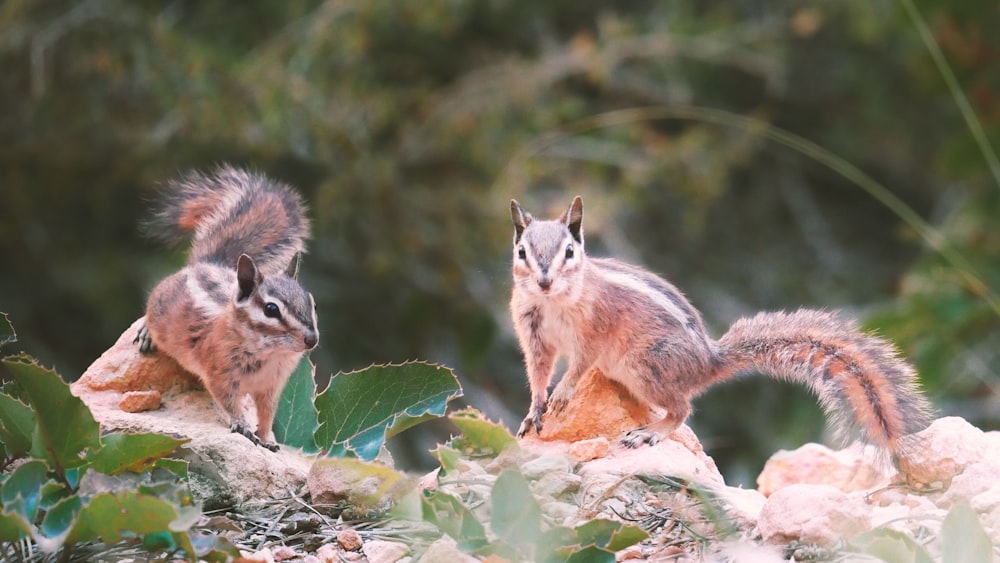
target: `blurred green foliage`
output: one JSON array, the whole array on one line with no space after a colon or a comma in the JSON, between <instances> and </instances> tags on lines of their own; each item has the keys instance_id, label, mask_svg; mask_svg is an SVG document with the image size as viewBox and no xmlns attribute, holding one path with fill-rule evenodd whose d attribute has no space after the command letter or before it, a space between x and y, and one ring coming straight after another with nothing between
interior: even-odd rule
<instances>
[{"instance_id":1,"label":"blurred green foliage","mask_svg":"<svg viewBox=\"0 0 1000 563\"><path fill-rule=\"evenodd\" d=\"M988 289L1000 286L998 206L1000 190L904 5L884 0L835 2L587 1L366 0L211 3L187 1L10 0L0 5L0 191L0 310L9 311L30 351L65 374L79 374L142 310L146 291L183 262L183 250L167 250L141 237L137 227L161 181L185 169L227 162L252 166L300 187L311 204L316 233L302 275L317 298L322 337L315 359L320 374L418 357L456 367L470 402L512 425L527 407L526 383L507 315L510 196L537 210L561 210L575 193L586 199L588 251L644 264L683 287L718 335L737 317L761 309L812 306L846 308L891 337L917 362L931 396L944 412L963 414L982 427L997 428L1000 319L969 279L862 189L799 153L765 139L767 126L785 128L839 155L882 183L938 230L942 240L964 256ZM724 387L699 400L693 423L720 464L741 481L771 452L818 436L821 413L804 391L757 378ZM919 9L993 144L1000 133L997 10L990 2L919 2ZM611 124L594 117L623 108L689 106L716 108L757 119L761 128L652 117Z\"/></svg>"}]
</instances>

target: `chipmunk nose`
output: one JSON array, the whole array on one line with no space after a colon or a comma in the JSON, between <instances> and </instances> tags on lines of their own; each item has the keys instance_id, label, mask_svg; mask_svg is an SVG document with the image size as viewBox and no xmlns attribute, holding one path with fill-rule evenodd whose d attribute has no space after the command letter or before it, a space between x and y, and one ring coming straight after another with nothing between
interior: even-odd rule
<instances>
[{"instance_id":1,"label":"chipmunk nose","mask_svg":"<svg viewBox=\"0 0 1000 563\"><path fill-rule=\"evenodd\" d=\"M304 343L308 349L312 349L317 345L318 341L318 335L314 332L308 332L304 338Z\"/></svg>"},{"instance_id":2,"label":"chipmunk nose","mask_svg":"<svg viewBox=\"0 0 1000 563\"><path fill-rule=\"evenodd\" d=\"M549 290L552 284L552 280L547 277L542 277L537 282L540 288L544 291Z\"/></svg>"}]
</instances>

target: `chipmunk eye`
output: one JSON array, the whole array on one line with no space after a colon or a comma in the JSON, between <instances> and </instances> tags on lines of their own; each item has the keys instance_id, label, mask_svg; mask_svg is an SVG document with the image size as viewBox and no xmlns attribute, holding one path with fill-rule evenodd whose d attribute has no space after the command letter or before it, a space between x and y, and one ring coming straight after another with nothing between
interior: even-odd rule
<instances>
[{"instance_id":1,"label":"chipmunk eye","mask_svg":"<svg viewBox=\"0 0 1000 563\"><path fill-rule=\"evenodd\" d=\"M574 248L572 243L571 243L566 246L565 255L565 259L569 259L573 258L574 254Z\"/></svg>"},{"instance_id":2,"label":"chipmunk eye","mask_svg":"<svg viewBox=\"0 0 1000 563\"><path fill-rule=\"evenodd\" d=\"M266 317L273 318L280 318L281 314L278 305L272 302L267 302L264 307L264 313Z\"/></svg>"},{"instance_id":3,"label":"chipmunk eye","mask_svg":"<svg viewBox=\"0 0 1000 563\"><path fill-rule=\"evenodd\" d=\"M523 245L520 245L518 249L518 255L519 259L524 260L526 260L526 253L525 249Z\"/></svg>"}]
</instances>

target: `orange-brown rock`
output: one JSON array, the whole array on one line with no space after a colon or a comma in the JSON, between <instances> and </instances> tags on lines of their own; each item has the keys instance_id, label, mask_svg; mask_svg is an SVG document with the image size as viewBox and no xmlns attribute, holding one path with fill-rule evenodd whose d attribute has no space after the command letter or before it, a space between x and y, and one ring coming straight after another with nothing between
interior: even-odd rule
<instances>
[{"instance_id":1,"label":"orange-brown rock","mask_svg":"<svg viewBox=\"0 0 1000 563\"><path fill-rule=\"evenodd\" d=\"M888 476L879 471L873 462L872 453L858 447L835 451L817 443L809 443L791 451L781 450L774 454L766 463L757 481L759 491L766 496L786 486L797 484L831 485L844 492L872 489L889 483Z\"/></svg>"},{"instance_id":2,"label":"orange-brown rock","mask_svg":"<svg viewBox=\"0 0 1000 563\"><path fill-rule=\"evenodd\" d=\"M112 390L120 392L155 390L164 393L173 390L181 390L201 387L196 378L182 368L170 357L161 353L141 354L133 340L144 318L140 318L122 334L112 347L99 357L73 385L74 391L79 396L78 388L84 388L96 391Z\"/></svg>"},{"instance_id":3,"label":"orange-brown rock","mask_svg":"<svg viewBox=\"0 0 1000 563\"><path fill-rule=\"evenodd\" d=\"M123 393L121 400L119 402L119 408L123 411L130 413L136 413L154 410L160 407L162 395L159 391L154 389L146 391L130 391Z\"/></svg>"}]
</instances>

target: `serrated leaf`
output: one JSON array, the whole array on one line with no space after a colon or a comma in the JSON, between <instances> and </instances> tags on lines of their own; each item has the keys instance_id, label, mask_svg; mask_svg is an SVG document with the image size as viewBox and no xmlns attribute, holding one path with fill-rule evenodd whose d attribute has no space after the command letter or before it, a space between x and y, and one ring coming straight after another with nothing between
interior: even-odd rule
<instances>
[{"instance_id":1,"label":"serrated leaf","mask_svg":"<svg viewBox=\"0 0 1000 563\"><path fill-rule=\"evenodd\" d=\"M411 426L428 415L443 416L448 402L462 394L461 387L451 369L421 362L412 362L399 365L373 366L361 371L339 374L333 378L325 391L315 398L320 426L316 433L316 442L322 448L334 452L341 448L351 451L364 460L374 459L387 438Z\"/></svg>"},{"instance_id":2,"label":"serrated leaf","mask_svg":"<svg viewBox=\"0 0 1000 563\"><path fill-rule=\"evenodd\" d=\"M115 475L125 471L140 472L155 465L160 459L176 450L180 445L189 442L188 438L183 440L160 434L152 433L133 434L119 433L112 433L101 438L101 448L88 452L86 459L94 470L110 475Z\"/></svg>"},{"instance_id":3,"label":"serrated leaf","mask_svg":"<svg viewBox=\"0 0 1000 563\"><path fill-rule=\"evenodd\" d=\"M33 460L24 463L15 468L3 483L0 493L0 502L5 512L16 512L28 522L33 522L37 513L42 494L43 485L49 480L47 475L48 467L43 461Z\"/></svg>"},{"instance_id":4,"label":"serrated leaf","mask_svg":"<svg viewBox=\"0 0 1000 563\"><path fill-rule=\"evenodd\" d=\"M460 549L464 551L471 552L478 550L488 543L485 530L472 511L462 504L460 500L447 493L437 490L425 490L421 500L421 505L424 521L435 525L439 530L455 539Z\"/></svg>"},{"instance_id":5,"label":"serrated leaf","mask_svg":"<svg viewBox=\"0 0 1000 563\"><path fill-rule=\"evenodd\" d=\"M7 313L0 312L0 347L2 347L6 344L17 341L16 334L10 321Z\"/></svg>"},{"instance_id":6,"label":"serrated leaf","mask_svg":"<svg viewBox=\"0 0 1000 563\"><path fill-rule=\"evenodd\" d=\"M438 460L443 474L445 474L456 469L461 458L461 452L447 445L440 445L429 453Z\"/></svg>"},{"instance_id":7,"label":"serrated leaf","mask_svg":"<svg viewBox=\"0 0 1000 563\"><path fill-rule=\"evenodd\" d=\"M18 457L30 450L32 435L35 425L35 414L29 406L8 395L0 393L0 439L9 455Z\"/></svg>"},{"instance_id":8,"label":"serrated leaf","mask_svg":"<svg viewBox=\"0 0 1000 563\"><path fill-rule=\"evenodd\" d=\"M531 492L527 479L519 472L512 470L504 470L499 475L491 492L491 530L503 541L515 546L532 547L542 535L541 509Z\"/></svg>"},{"instance_id":9,"label":"serrated leaf","mask_svg":"<svg viewBox=\"0 0 1000 563\"><path fill-rule=\"evenodd\" d=\"M993 546L991 540L984 530L976 513L967 504L957 504L950 509L943 522L941 532L943 548L942 553L942 560L951 563L988 563L993 561Z\"/></svg>"},{"instance_id":10,"label":"serrated leaf","mask_svg":"<svg viewBox=\"0 0 1000 563\"><path fill-rule=\"evenodd\" d=\"M3 359L16 383L22 388L36 415L36 424L32 437L31 455L44 459L57 471L62 472L85 463L81 455L88 449L100 447L99 426L85 404L71 393L68 385L53 371L42 367L32 358L24 353Z\"/></svg>"},{"instance_id":11,"label":"serrated leaf","mask_svg":"<svg viewBox=\"0 0 1000 563\"><path fill-rule=\"evenodd\" d=\"M319 426L318 414L314 404L316 389L314 376L316 368L308 356L304 356L290 377L280 396L274 420L273 429L276 439L283 444L301 449L310 453L318 451L314 436Z\"/></svg>"},{"instance_id":12,"label":"serrated leaf","mask_svg":"<svg viewBox=\"0 0 1000 563\"><path fill-rule=\"evenodd\" d=\"M153 469L162 469L170 472L186 482L188 479L188 475L189 461L170 458L161 458L153 464Z\"/></svg>"},{"instance_id":13,"label":"serrated leaf","mask_svg":"<svg viewBox=\"0 0 1000 563\"><path fill-rule=\"evenodd\" d=\"M76 520L78 514L82 508L82 499L78 496L70 496L53 506L47 513L41 525L41 531L47 538L57 538L65 535L69 532Z\"/></svg>"},{"instance_id":14,"label":"serrated leaf","mask_svg":"<svg viewBox=\"0 0 1000 563\"><path fill-rule=\"evenodd\" d=\"M348 488L347 501L359 515L384 504L386 500L393 501L402 497L414 487L412 481L403 474L380 464L370 463L356 459L345 458L341 459L321 459L314 462L310 472L310 481L336 483Z\"/></svg>"},{"instance_id":15,"label":"serrated leaf","mask_svg":"<svg viewBox=\"0 0 1000 563\"><path fill-rule=\"evenodd\" d=\"M508 447L515 446L517 442L513 435L502 425L488 420L476 409L471 407L449 414L449 420L458 427L462 434L450 442L451 447L464 451L474 451L496 455Z\"/></svg>"}]
</instances>

